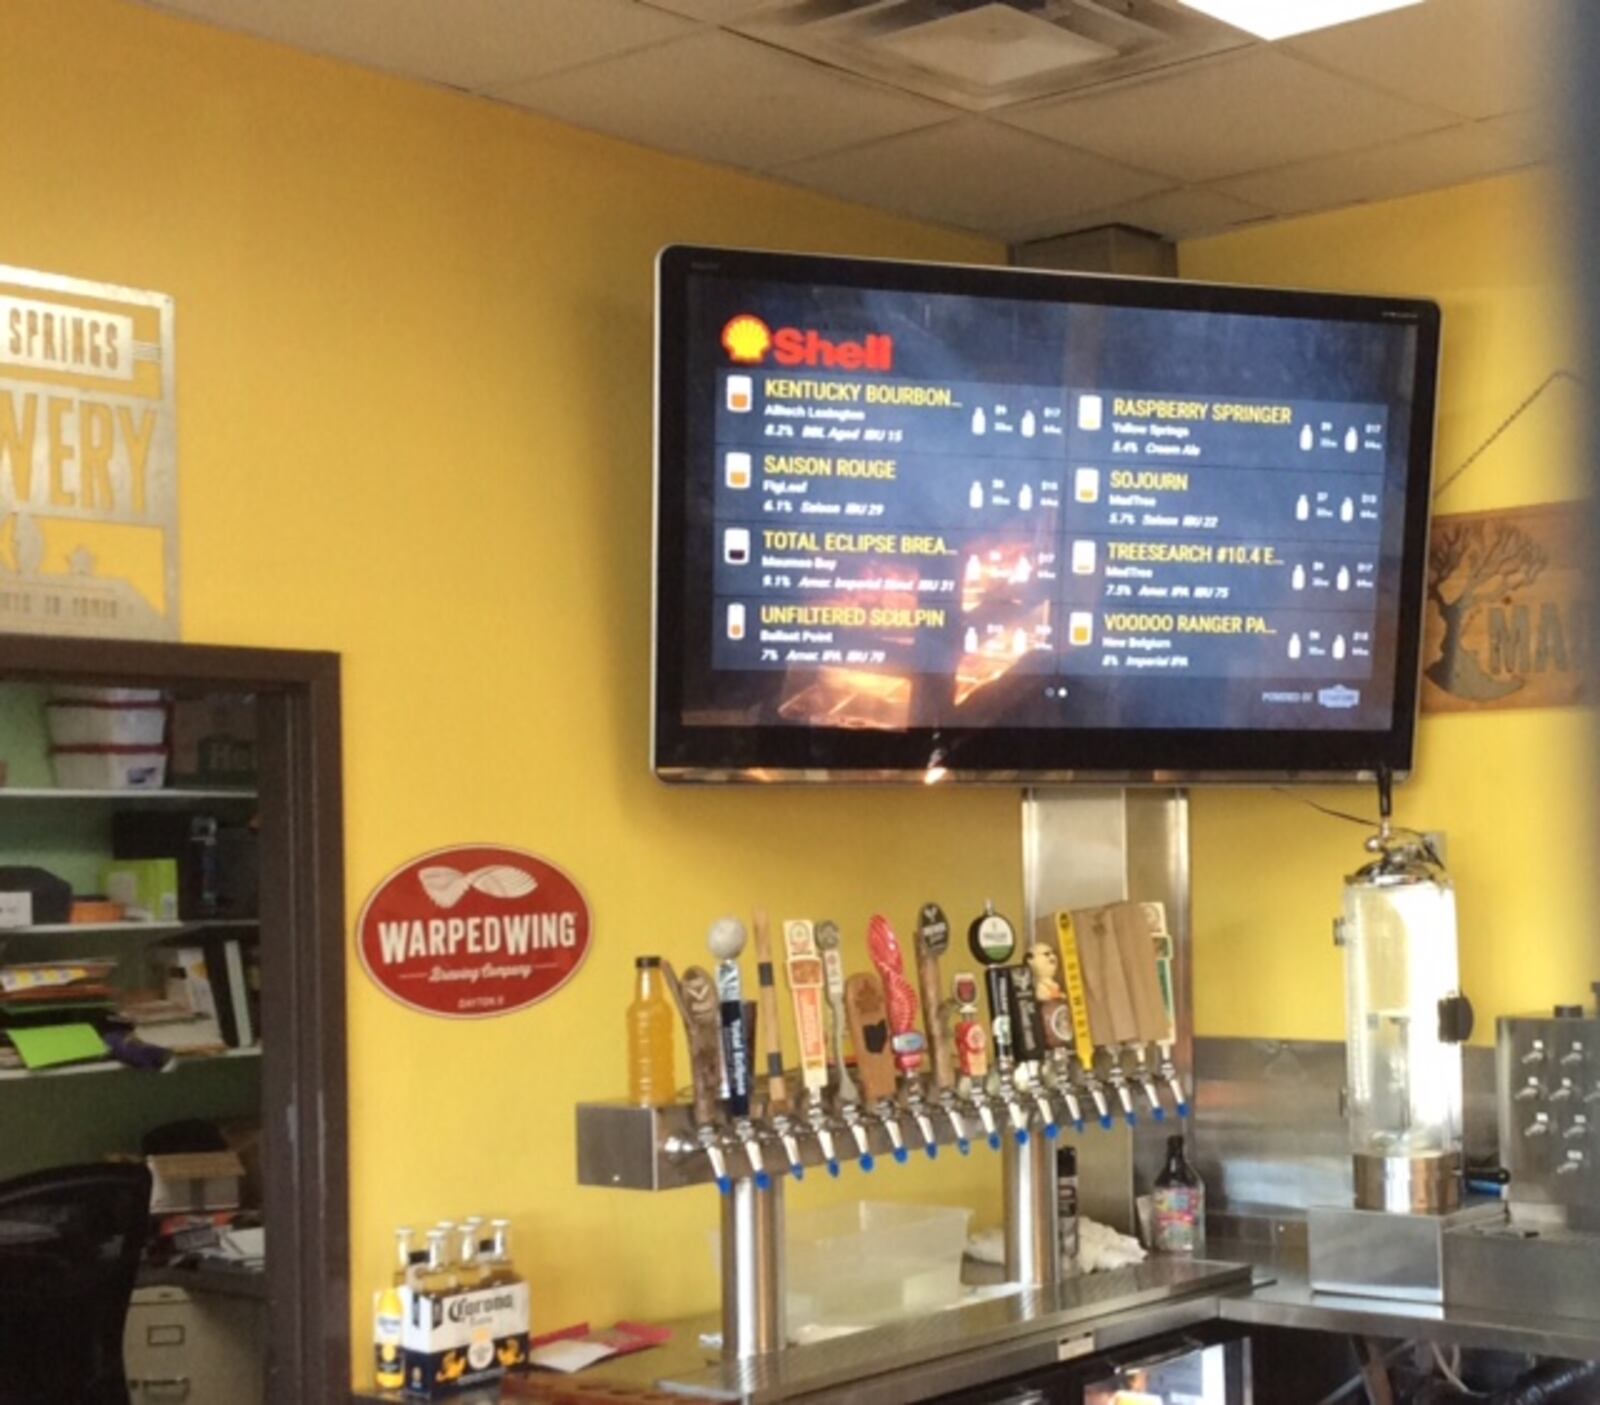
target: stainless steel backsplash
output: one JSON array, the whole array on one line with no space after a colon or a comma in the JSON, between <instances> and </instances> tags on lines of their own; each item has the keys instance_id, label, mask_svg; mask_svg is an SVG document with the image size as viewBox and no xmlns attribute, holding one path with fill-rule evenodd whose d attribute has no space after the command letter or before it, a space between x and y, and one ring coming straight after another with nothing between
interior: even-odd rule
<instances>
[{"instance_id":1,"label":"stainless steel backsplash","mask_svg":"<svg viewBox=\"0 0 1600 1405\"><path fill-rule=\"evenodd\" d=\"M1300 1211L1313 1204L1349 1204L1352 1195L1351 1162L1340 1098L1345 1079L1345 1045L1341 1042L1195 1038L1195 1106L1191 1156L1207 1183L1209 1207L1238 1213ZM1494 1050L1467 1045L1464 1054L1466 1152L1469 1162L1497 1160Z\"/></svg>"}]
</instances>

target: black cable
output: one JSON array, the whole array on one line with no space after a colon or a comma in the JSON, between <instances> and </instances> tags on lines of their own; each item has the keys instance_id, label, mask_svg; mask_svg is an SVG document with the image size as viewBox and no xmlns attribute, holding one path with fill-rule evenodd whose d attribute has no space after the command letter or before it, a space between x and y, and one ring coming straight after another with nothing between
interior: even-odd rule
<instances>
[{"instance_id":1,"label":"black cable","mask_svg":"<svg viewBox=\"0 0 1600 1405\"><path fill-rule=\"evenodd\" d=\"M1359 824L1370 829L1377 829L1378 821L1359 816L1323 805L1285 786L1273 786L1272 790L1296 800L1327 816Z\"/></svg>"}]
</instances>

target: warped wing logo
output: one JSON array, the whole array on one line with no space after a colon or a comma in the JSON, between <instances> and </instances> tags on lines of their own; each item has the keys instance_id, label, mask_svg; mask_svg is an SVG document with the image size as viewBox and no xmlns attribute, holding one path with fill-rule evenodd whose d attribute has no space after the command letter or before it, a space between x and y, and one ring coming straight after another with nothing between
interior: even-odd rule
<instances>
[{"instance_id":1,"label":"warped wing logo","mask_svg":"<svg viewBox=\"0 0 1600 1405\"><path fill-rule=\"evenodd\" d=\"M522 869L510 865L494 864L463 872L447 866L433 866L419 870L419 880L435 906L447 910L456 906L469 891L477 891L489 896L510 901L526 896L538 887L536 879Z\"/></svg>"}]
</instances>

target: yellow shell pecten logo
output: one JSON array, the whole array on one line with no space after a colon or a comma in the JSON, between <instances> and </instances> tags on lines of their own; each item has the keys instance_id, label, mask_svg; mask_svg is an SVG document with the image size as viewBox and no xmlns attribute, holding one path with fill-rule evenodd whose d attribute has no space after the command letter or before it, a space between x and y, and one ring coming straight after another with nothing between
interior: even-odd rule
<instances>
[{"instance_id":1,"label":"yellow shell pecten logo","mask_svg":"<svg viewBox=\"0 0 1600 1405\"><path fill-rule=\"evenodd\" d=\"M731 319L724 327L721 338L722 344L731 360L740 364L757 364L763 361L772 343L771 330L761 319L749 314L740 314Z\"/></svg>"}]
</instances>

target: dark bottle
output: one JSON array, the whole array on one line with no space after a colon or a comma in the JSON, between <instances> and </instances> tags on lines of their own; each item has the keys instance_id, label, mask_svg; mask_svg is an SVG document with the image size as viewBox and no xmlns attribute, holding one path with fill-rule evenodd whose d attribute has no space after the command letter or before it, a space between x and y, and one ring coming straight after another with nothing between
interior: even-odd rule
<instances>
[{"instance_id":1,"label":"dark bottle","mask_svg":"<svg viewBox=\"0 0 1600 1405\"><path fill-rule=\"evenodd\" d=\"M1064 1145L1055 1151L1056 1181L1061 1249L1061 1265L1064 1275L1078 1272L1080 1247L1079 1239L1078 1204L1079 1185L1076 1148Z\"/></svg>"},{"instance_id":2,"label":"dark bottle","mask_svg":"<svg viewBox=\"0 0 1600 1405\"><path fill-rule=\"evenodd\" d=\"M1156 1252L1202 1258L1205 1252L1205 1191L1201 1178L1185 1157L1183 1135L1173 1135L1168 1138L1167 1160L1155 1183L1152 1200L1153 1246Z\"/></svg>"}]
</instances>

